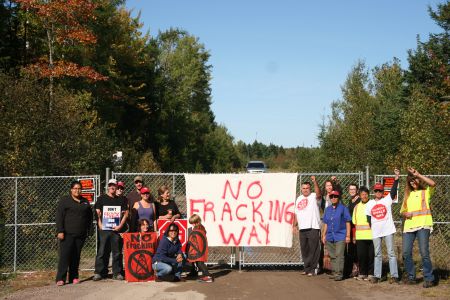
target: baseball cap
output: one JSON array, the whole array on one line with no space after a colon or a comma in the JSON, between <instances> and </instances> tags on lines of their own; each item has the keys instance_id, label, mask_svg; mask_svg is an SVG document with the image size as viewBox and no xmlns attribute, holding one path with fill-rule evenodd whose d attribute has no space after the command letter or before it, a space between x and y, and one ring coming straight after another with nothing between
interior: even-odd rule
<instances>
[{"instance_id":1,"label":"baseball cap","mask_svg":"<svg viewBox=\"0 0 450 300\"><path fill-rule=\"evenodd\" d=\"M373 190L384 190L384 186L380 183L378 182L373 186Z\"/></svg>"},{"instance_id":2,"label":"baseball cap","mask_svg":"<svg viewBox=\"0 0 450 300\"><path fill-rule=\"evenodd\" d=\"M329 194L332 195L338 196L341 194L337 191L333 191Z\"/></svg>"},{"instance_id":3,"label":"baseball cap","mask_svg":"<svg viewBox=\"0 0 450 300\"><path fill-rule=\"evenodd\" d=\"M117 185L117 180L115 179L111 179L108 181L108 185Z\"/></svg>"},{"instance_id":4,"label":"baseball cap","mask_svg":"<svg viewBox=\"0 0 450 300\"><path fill-rule=\"evenodd\" d=\"M117 186L124 187L125 187L124 182L120 181L118 183L117 181Z\"/></svg>"},{"instance_id":5,"label":"baseball cap","mask_svg":"<svg viewBox=\"0 0 450 300\"><path fill-rule=\"evenodd\" d=\"M134 177L134 181L133 182L139 181L143 182L143 177L139 175Z\"/></svg>"},{"instance_id":6,"label":"baseball cap","mask_svg":"<svg viewBox=\"0 0 450 300\"><path fill-rule=\"evenodd\" d=\"M149 193L150 193L150 189L146 187L142 187L140 191L140 194Z\"/></svg>"}]
</instances>

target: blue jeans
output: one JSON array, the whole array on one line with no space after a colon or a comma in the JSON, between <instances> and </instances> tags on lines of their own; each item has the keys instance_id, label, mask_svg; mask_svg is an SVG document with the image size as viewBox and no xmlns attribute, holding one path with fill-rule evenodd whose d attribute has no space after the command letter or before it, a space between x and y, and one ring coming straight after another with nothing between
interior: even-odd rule
<instances>
[{"instance_id":1,"label":"blue jeans","mask_svg":"<svg viewBox=\"0 0 450 300\"><path fill-rule=\"evenodd\" d=\"M182 278L181 277L183 262L177 263L172 264L163 262L156 262L152 264L153 270L156 271L156 276L160 278L172 273L174 273L175 277Z\"/></svg>"},{"instance_id":2,"label":"blue jeans","mask_svg":"<svg viewBox=\"0 0 450 300\"><path fill-rule=\"evenodd\" d=\"M382 271L382 240L384 238L388 254L389 261L389 265L391 277L398 278L398 274L397 259L394 249L394 234L386 236L373 239L375 259L374 260L374 276L381 279Z\"/></svg>"},{"instance_id":3,"label":"blue jeans","mask_svg":"<svg viewBox=\"0 0 450 300\"><path fill-rule=\"evenodd\" d=\"M422 258L423 271L424 279L427 281L434 281L434 276L432 272L433 271L430 257L429 248L429 243L430 229L421 229L414 232L403 233L403 258L405 267L409 277L409 279L414 280L416 278L414 262L413 263L412 254L413 246L416 236L418 240L420 253Z\"/></svg>"}]
</instances>

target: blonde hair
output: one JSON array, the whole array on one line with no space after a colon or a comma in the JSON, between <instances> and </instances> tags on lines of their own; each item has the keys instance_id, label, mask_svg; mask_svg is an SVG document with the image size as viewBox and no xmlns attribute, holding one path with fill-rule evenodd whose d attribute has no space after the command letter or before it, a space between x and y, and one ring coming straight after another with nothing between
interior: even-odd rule
<instances>
[{"instance_id":1,"label":"blonde hair","mask_svg":"<svg viewBox=\"0 0 450 300\"><path fill-rule=\"evenodd\" d=\"M190 216L189 221L190 224L201 224L201 220L200 216L196 215L198 214L192 214L194 215Z\"/></svg>"},{"instance_id":2,"label":"blonde hair","mask_svg":"<svg viewBox=\"0 0 450 300\"><path fill-rule=\"evenodd\" d=\"M167 185L163 185L159 187L157 191L158 193L158 201L162 202L161 201L162 199L162 195L167 191L170 191L169 187Z\"/></svg>"}]
</instances>

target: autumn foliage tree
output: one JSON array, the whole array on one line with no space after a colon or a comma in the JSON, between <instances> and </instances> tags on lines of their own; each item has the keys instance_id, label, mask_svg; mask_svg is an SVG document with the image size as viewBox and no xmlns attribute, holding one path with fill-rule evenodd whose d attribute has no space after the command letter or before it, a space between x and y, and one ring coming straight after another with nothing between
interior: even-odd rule
<instances>
[{"instance_id":1,"label":"autumn foliage tree","mask_svg":"<svg viewBox=\"0 0 450 300\"><path fill-rule=\"evenodd\" d=\"M82 66L74 62L68 61L64 58L64 53L69 48L78 45L92 45L96 43L97 39L88 26L90 22L95 20L94 11L98 5L90 0L16 0L21 9L32 15L45 32L46 35L47 55L38 58L33 62L24 68L26 72L40 78L48 78L50 82L50 95L49 108L51 111L54 78L57 78L66 76L87 78L94 81L108 79L89 66Z\"/></svg>"}]
</instances>

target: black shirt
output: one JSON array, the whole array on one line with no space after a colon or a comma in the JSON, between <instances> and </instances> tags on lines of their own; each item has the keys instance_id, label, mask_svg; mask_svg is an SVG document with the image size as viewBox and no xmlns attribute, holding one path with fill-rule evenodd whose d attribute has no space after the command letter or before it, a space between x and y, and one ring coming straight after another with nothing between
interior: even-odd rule
<instances>
[{"instance_id":1,"label":"black shirt","mask_svg":"<svg viewBox=\"0 0 450 300\"><path fill-rule=\"evenodd\" d=\"M92 225L93 218L91 205L87 199L81 197L79 202L73 199L72 196L65 196L59 201L56 216L56 225L58 233L63 233L72 235L77 236L86 236L91 233Z\"/></svg>"},{"instance_id":2,"label":"black shirt","mask_svg":"<svg viewBox=\"0 0 450 300\"><path fill-rule=\"evenodd\" d=\"M180 214L180 212L174 200L169 200L169 203L165 205L163 205L159 202L155 202L156 209L157 213L157 218L159 218L159 216L163 216L167 215L169 209L172 209L172 216L177 215L175 214Z\"/></svg>"}]
</instances>

